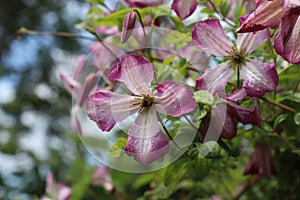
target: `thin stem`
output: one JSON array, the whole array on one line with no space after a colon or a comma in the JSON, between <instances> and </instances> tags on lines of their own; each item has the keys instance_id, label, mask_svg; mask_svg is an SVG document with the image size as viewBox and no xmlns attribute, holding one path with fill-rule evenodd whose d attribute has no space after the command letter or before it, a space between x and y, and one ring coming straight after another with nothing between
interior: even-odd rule
<instances>
[{"instance_id":1,"label":"thin stem","mask_svg":"<svg viewBox=\"0 0 300 200\"><path fill-rule=\"evenodd\" d=\"M104 47L106 49L110 52L110 54L114 56L114 58L118 60L119 62L119 60L118 56L113 53L112 51L104 42L98 35L94 29L90 27L87 27L86 30L97 38L97 39Z\"/></svg>"},{"instance_id":2,"label":"thin stem","mask_svg":"<svg viewBox=\"0 0 300 200\"><path fill-rule=\"evenodd\" d=\"M290 107L280 103L278 103L272 100L268 99L264 97L259 98L266 102L275 106L283 109L293 113L296 113L296 110Z\"/></svg>"},{"instance_id":3,"label":"thin stem","mask_svg":"<svg viewBox=\"0 0 300 200\"><path fill-rule=\"evenodd\" d=\"M159 112L156 112L157 116L158 119L164 130L170 139L171 140L172 140L175 146L181 151L183 151L181 147L177 144L167 129L161 119L158 113ZM192 158L190 155L185 152L184 153L185 155L191 158Z\"/></svg>"},{"instance_id":4,"label":"thin stem","mask_svg":"<svg viewBox=\"0 0 300 200\"><path fill-rule=\"evenodd\" d=\"M237 88L241 87L240 86L240 66L237 66Z\"/></svg>"},{"instance_id":5,"label":"thin stem","mask_svg":"<svg viewBox=\"0 0 300 200\"><path fill-rule=\"evenodd\" d=\"M63 37L80 38L91 40L95 40L93 38L80 35L72 33L64 32L60 32L44 31L40 31L30 30L26 28L23 27L17 30L17 35L47 35L51 35Z\"/></svg>"},{"instance_id":6,"label":"thin stem","mask_svg":"<svg viewBox=\"0 0 300 200\"><path fill-rule=\"evenodd\" d=\"M218 10L215 6L213 2L211 1L213 0L208 0L209 3L212 7L214 11L215 12L220 16L222 20L230 26L233 27L235 27L235 24L233 24L224 17Z\"/></svg>"},{"instance_id":7,"label":"thin stem","mask_svg":"<svg viewBox=\"0 0 300 200\"><path fill-rule=\"evenodd\" d=\"M186 115L183 115L183 116L192 127L196 130L198 130L198 128L190 121Z\"/></svg>"},{"instance_id":8,"label":"thin stem","mask_svg":"<svg viewBox=\"0 0 300 200\"><path fill-rule=\"evenodd\" d=\"M138 10L134 9L133 11L137 14L142 27L143 32L146 42L146 47L148 47L148 39L146 34L144 25L140 14ZM152 63L153 59L151 55L150 48L147 48L147 53L151 63Z\"/></svg>"}]
</instances>

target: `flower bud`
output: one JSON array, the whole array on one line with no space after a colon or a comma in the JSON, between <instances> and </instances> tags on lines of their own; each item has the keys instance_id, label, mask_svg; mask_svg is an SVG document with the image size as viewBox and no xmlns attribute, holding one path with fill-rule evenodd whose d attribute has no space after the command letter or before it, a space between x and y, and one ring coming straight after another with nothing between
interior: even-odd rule
<instances>
[{"instance_id":1,"label":"flower bud","mask_svg":"<svg viewBox=\"0 0 300 200\"><path fill-rule=\"evenodd\" d=\"M130 11L132 12L129 12L125 15L123 23L121 38L121 42L123 43L126 42L132 33L132 30L135 26L136 17L134 11Z\"/></svg>"}]
</instances>

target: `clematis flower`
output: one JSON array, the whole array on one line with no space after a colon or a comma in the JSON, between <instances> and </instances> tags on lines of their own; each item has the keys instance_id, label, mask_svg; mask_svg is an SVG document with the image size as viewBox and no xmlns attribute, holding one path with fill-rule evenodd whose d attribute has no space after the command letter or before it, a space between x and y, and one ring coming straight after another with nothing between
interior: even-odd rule
<instances>
[{"instance_id":1,"label":"clematis flower","mask_svg":"<svg viewBox=\"0 0 300 200\"><path fill-rule=\"evenodd\" d=\"M196 9L198 4L196 0L174 0L171 7L176 13L181 20L183 20L187 18L191 15L193 14L193 13Z\"/></svg>"},{"instance_id":2,"label":"clematis flower","mask_svg":"<svg viewBox=\"0 0 300 200\"><path fill-rule=\"evenodd\" d=\"M240 28L236 31L240 33L256 31L261 30L267 27L274 28L279 26L279 31L274 42L274 47L277 53L289 62L296 64L300 64L300 48L298 44L300 40L300 36L299 32L300 26L300 2L297 0L275 0L271 1L263 0L256 0L256 8L254 12L242 23Z\"/></svg>"},{"instance_id":3,"label":"clematis flower","mask_svg":"<svg viewBox=\"0 0 300 200\"><path fill-rule=\"evenodd\" d=\"M231 139L236 135L237 131L237 125L239 122L243 124L252 124L260 127L261 123L260 115L259 110L257 99L253 98L254 104L254 108L249 108L243 107L238 105L231 100L240 100L243 96L243 90L236 91L231 95L226 98L227 102L221 103L211 110L211 116L206 117L203 122L203 130L202 139L210 140L211 139L219 139L217 134L221 131L220 137L226 139ZM223 112L226 111L226 113Z\"/></svg>"},{"instance_id":4,"label":"clematis flower","mask_svg":"<svg viewBox=\"0 0 300 200\"><path fill-rule=\"evenodd\" d=\"M111 72L108 77L112 80L123 82L133 95L118 94L110 91L102 90L98 91L90 96L86 102L87 113L91 120L95 121L102 131L109 131L114 127L116 123L122 121L137 112L139 113L128 133L128 138L126 146L124 150L128 155L133 156L136 161L144 164L148 164L160 158L169 151L168 138L161 132L157 113L161 113L166 115L177 116L193 111L197 105L193 97L193 93L182 84L166 81L159 84L155 87L156 91L152 94L151 87L151 83L154 77L154 72L152 64L139 55L130 54L122 57L116 69Z\"/></svg>"},{"instance_id":5,"label":"clematis flower","mask_svg":"<svg viewBox=\"0 0 300 200\"><path fill-rule=\"evenodd\" d=\"M247 164L243 173L244 175L253 174L258 174L263 177L268 179L270 178L272 174L276 176L277 172L270 150L265 142L258 142L255 147L254 151L251 156L250 160Z\"/></svg>"},{"instance_id":6,"label":"clematis flower","mask_svg":"<svg viewBox=\"0 0 300 200\"><path fill-rule=\"evenodd\" d=\"M192 44L199 47L205 52L212 55L224 57L228 60L220 64L215 68L208 69L202 76L197 79L196 86L197 90L208 90L214 95L218 92L224 89L229 79L234 73L235 67L239 71L240 75L243 80L243 85L248 95L254 97L263 96L266 92L270 92L274 91L278 83L278 76L273 63L264 63L258 60L247 58L247 55L265 42L270 37L269 30L264 30L253 33L238 34L236 48L232 43L229 37L225 33L218 19L207 19L196 24L192 31Z\"/></svg>"},{"instance_id":7,"label":"clematis flower","mask_svg":"<svg viewBox=\"0 0 300 200\"><path fill-rule=\"evenodd\" d=\"M92 184L95 185L103 186L103 188L107 191L112 191L114 187L111 179L109 174L109 170L108 167L104 166L100 166L95 169L95 170L92 177Z\"/></svg>"},{"instance_id":8,"label":"clematis flower","mask_svg":"<svg viewBox=\"0 0 300 200\"><path fill-rule=\"evenodd\" d=\"M41 199L42 200L68 200L70 197L72 193L72 189L67 186L61 183L57 183L55 182L53 173L50 172L47 177L46 186L46 195L42 196Z\"/></svg>"}]
</instances>

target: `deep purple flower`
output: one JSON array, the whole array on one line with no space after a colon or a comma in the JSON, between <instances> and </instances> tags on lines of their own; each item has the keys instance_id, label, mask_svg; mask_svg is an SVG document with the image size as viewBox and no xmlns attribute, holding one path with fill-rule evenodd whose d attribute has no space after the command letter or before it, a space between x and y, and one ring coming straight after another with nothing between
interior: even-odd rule
<instances>
[{"instance_id":1,"label":"deep purple flower","mask_svg":"<svg viewBox=\"0 0 300 200\"><path fill-rule=\"evenodd\" d=\"M196 0L174 0L171 7L176 13L181 20L183 20L187 18L191 15L193 14L193 13L196 9L198 4Z\"/></svg>"},{"instance_id":2,"label":"deep purple flower","mask_svg":"<svg viewBox=\"0 0 300 200\"><path fill-rule=\"evenodd\" d=\"M273 176L277 174L276 168L273 160L272 157L270 150L265 142L258 142L255 147L254 151L251 156L250 160L247 164L243 173L244 175L253 174L258 174L263 177L269 179L273 173Z\"/></svg>"},{"instance_id":3,"label":"deep purple flower","mask_svg":"<svg viewBox=\"0 0 300 200\"><path fill-rule=\"evenodd\" d=\"M244 32L251 32L261 30L267 27L274 28L279 26L279 31L277 35L274 43L274 47L277 53L282 56L286 60L295 64L300 64L300 47L298 44L300 40L300 36L299 32L300 28L300 1L296 0L276 0L270 1L264 0L260 0L256 2L256 8L254 12L242 23L240 28L237 31L241 33Z\"/></svg>"},{"instance_id":4,"label":"deep purple flower","mask_svg":"<svg viewBox=\"0 0 300 200\"><path fill-rule=\"evenodd\" d=\"M218 139L218 135L221 131L220 137L225 139L229 139L233 138L236 134L237 130L237 125L240 121L243 124L252 124L260 127L261 123L260 115L259 110L258 103L256 99L254 99L254 108L246 108L238 105L228 100L227 103L221 103L211 110L211 116L206 117L203 122L202 139L210 140L211 139ZM223 112L226 111L226 113Z\"/></svg>"},{"instance_id":5,"label":"deep purple flower","mask_svg":"<svg viewBox=\"0 0 300 200\"><path fill-rule=\"evenodd\" d=\"M133 11L129 11L131 12L126 13L125 17L124 17L122 29L121 40L122 43L126 42L132 33L133 30L135 26L136 19L135 12Z\"/></svg>"},{"instance_id":6,"label":"deep purple flower","mask_svg":"<svg viewBox=\"0 0 300 200\"><path fill-rule=\"evenodd\" d=\"M111 72L108 77L113 80L122 82L134 95L129 95L119 94L105 90L101 90L90 96L86 103L87 113L91 120L95 121L101 130L105 131L109 131L114 127L116 123L122 121L132 114L138 112L138 116L128 133L128 140L124 150L128 155L132 155L137 161L144 164L148 164L162 157L169 149L168 140L162 132L158 120L157 112L168 115L177 116L193 111L196 106L195 100L193 98L193 93L182 84L166 81L160 84L155 87L156 91L152 94L151 87L151 83L154 77L154 72L152 64L140 56L132 54L123 56L116 69Z\"/></svg>"},{"instance_id":7,"label":"deep purple flower","mask_svg":"<svg viewBox=\"0 0 300 200\"><path fill-rule=\"evenodd\" d=\"M209 91L214 95L218 92L224 89L229 79L234 73L235 68L237 67L243 80L243 86L249 96L263 96L266 92L270 92L274 91L278 83L278 76L273 63L264 63L258 60L247 58L247 55L265 42L270 36L268 29L252 33L248 33L238 34L236 48L232 43L229 37L225 33L218 19L207 19L196 24L192 31L193 40L192 41L193 45L197 46L207 53L217 56L226 57L228 61L221 63L215 68L209 69L200 77L197 80L196 86L198 90L205 90Z\"/></svg>"},{"instance_id":8,"label":"deep purple flower","mask_svg":"<svg viewBox=\"0 0 300 200\"><path fill-rule=\"evenodd\" d=\"M57 183L55 182L53 173L50 172L47 177L46 186L46 194L48 194L43 196L42 195L41 200L68 200L70 197L72 193L72 189L67 186L61 183Z\"/></svg>"}]
</instances>

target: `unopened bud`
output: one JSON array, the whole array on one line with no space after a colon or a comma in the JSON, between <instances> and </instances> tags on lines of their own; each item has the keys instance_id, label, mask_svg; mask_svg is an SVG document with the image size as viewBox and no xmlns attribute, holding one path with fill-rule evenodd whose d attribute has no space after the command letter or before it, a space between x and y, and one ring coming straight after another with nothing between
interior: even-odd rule
<instances>
[{"instance_id":1,"label":"unopened bud","mask_svg":"<svg viewBox=\"0 0 300 200\"><path fill-rule=\"evenodd\" d=\"M123 43L126 42L132 33L132 30L135 26L136 17L134 11L130 11L132 12L129 12L125 15L123 23L121 38L121 42Z\"/></svg>"}]
</instances>

